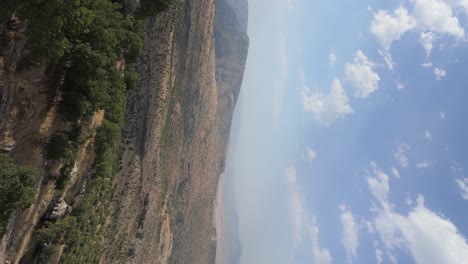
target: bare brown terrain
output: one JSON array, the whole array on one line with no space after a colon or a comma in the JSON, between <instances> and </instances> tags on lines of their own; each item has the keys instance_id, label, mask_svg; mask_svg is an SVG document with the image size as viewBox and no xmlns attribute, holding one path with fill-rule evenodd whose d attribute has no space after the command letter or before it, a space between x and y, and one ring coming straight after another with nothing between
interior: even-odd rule
<instances>
[{"instance_id":1,"label":"bare brown terrain","mask_svg":"<svg viewBox=\"0 0 468 264\"><path fill-rule=\"evenodd\" d=\"M128 261L134 263L148 263L155 260L159 263L207 263L214 255L212 236L215 232L212 228L213 203L219 174L223 171L231 118L243 72L243 65L237 73L236 85L226 84L216 86L215 74L214 23L214 1L189 1L185 5L172 9L167 13L150 21L146 49L140 66L141 86L129 102L127 121L127 143L123 160L124 170L115 178L116 192L112 220L112 225L116 227L105 246L117 241L118 247L110 246L101 262L113 262L128 257ZM180 12L184 12L184 19L180 20Z\"/></svg>"}]
</instances>

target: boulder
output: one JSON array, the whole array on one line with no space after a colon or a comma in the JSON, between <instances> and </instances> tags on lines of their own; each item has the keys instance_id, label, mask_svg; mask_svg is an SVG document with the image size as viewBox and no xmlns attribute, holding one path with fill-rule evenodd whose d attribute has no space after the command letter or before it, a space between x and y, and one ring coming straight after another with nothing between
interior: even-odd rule
<instances>
[{"instance_id":1,"label":"boulder","mask_svg":"<svg viewBox=\"0 0 468 264\"><path fill-rule=\"evenodd\" d=\"M72 211L72 207L66 203L63 199L60 199L60 200L56 202L46 218L50 220L56 220L61 219L68 216L71 212Z\"/></svg>"}]
</instances>

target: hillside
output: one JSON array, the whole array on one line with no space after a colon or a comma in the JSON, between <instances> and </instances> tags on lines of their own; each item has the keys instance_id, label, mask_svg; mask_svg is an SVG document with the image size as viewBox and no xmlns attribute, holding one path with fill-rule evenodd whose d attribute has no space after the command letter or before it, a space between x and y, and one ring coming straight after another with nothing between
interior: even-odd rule
<instances>
[{"instance_id":1,"label":"hillside","mask_svg":"<svg viewBox=\"0 0 468 264\"><path fill-rule=\"evenodd\" d=\"M57 24L70 28L69 33L57 37L57 48L65 48L62 52L51 48L55 57L36 55L38 44L30 41L35 37L44 38L40 27L30 27L20 19L31 16L30 21L37 21L39 25L55 22L53 15L66 17L60 8L72 8L53 1L58 7L46 22L23 6L19 6L18 18L9 19L0 31L0 78L2 93L0 105L0 148L19 164L28 165L38 170L34 183L35 197L29 209L12 214L0 245L0 262L23 263L206 263L213 258L213 207L219 176L224 169L232 113L239 93L247 53L248 39L238 26L217 25L214 0L173 1L166 9L146 18L148 10L157 10L146 1L141 1L141 13L133 2L123 2L123 8L106 0L99 0L100 8L112 8L113 23L101 20L99 16L90 16L89 28L74 28L74 23ZM95 54L105 68L92 71L80 65ZM110 49L98 46L113 36L118 36L108 45L117 45ZM123 31L105 32L114 29L117 21L125 21ZM90 39L98 28L101 22L105 33ZM78 80L84 71L92 79ZM99 2L85 1L78 4L91 5ZM61 46L61 37L70 45Z\"/></svg>"},{"instance_id":2,"label":"hillside","mask_svg":"<svg viewBox=\"0 0 468 264\"><path fill-rule=\"evenodd\" d=\"M248 13L249 15L248 8L248 1L246 0L226 0L226 1L231 7L236 16L238 24L240 25L241 29L245 32L247 32L248 18Z\"/></svg>"},{"instance_id":3,"label":"hillside","mask_svg":"<svg viewBox=\"0 0 468 264\"><path fill-rule=\"evenodd\" d=\"M216 0L215 33L215 38L216 76L216 80L218 88L217 92L219 104L220 132L225 138L229 138L228 134L230 133L232 116L239 94L242 83L248 51L249 39L246 32L239 24L234 10L226 0ZM229 141L226 139L224 148L226 149Z\"/></svg>"}]
</instances>

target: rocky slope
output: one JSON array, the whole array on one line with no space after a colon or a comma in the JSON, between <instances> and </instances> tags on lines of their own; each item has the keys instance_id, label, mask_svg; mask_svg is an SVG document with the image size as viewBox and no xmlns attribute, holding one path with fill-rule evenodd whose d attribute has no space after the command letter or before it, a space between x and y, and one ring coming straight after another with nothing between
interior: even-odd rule
<instances>
[{"instance_id":1,"label":"rocky slope","mask_svg":"<svg viewBox=\"0 0 468 264\"><path fill-rule=\"evenodd\" d=\"M71 124L61 119L58 113L58 94L51 87L54 83L56 76L51 74L51 69L44 64L28 67L24 59L29 53L24 25L14 19L0 29L0 83L1 87L0 112L0 151L10 154L18 163L35 167L41 172L37 176L34 186L36 197L34 204L27 210L15 213L10 219L9 229L2 238L0 244L0 264L9 261L16 263L33 247L35 230L40 221L47 213L51 214L58 204L62 204L67 210L67 203L71 203L72 196L66 196L73 191L68 188L60 191L56 190L54 181L59 176L60 162L47 161L44 156L44 146L53 134L60 133L65 133L70 130ZM77 179L84 178L92 163L94 145L91 137L79 147L75 168L69 185L73 185ZM92 131L99 126L102 119L102 113L96 113L91 119L82 121L84 131Z\"/></svg>"},{"instance_id":2,"label":"rocky slope","mask_svg":"<svg viewBox=\"0 0 468 264\"><path fill-rule=\"evenodd\" d=\"M101 239L98 250L85 254L96 255L101 263L207 263L214 259L217 244L213 242L213 205L219 176L224 169L232 113L240 90L248 45L248 38L235 19L235 15L223 0L216 3L216 20L214 0L187 0L182 2L177 1L166 11L148 19L146 27L146 38L143 56L136 65L141 81L128 97L119 170L112 180L112 199L105 224L97 226ZM0 32L0 76L1 90L0 113L0 148L13 156L18 163L27 164L40 169L35 187L38 193L35 204L24 212L18 212L11 218L9 228L0 245L0 262L25 263L33 261L37 255L37 231L45 217L51 221L67 218L77 198L86 193L89 174L94 158L94 132L101 124L104 113L99 112L83 122L83 132L90 136L80 143L71 180L63 190L56 190L53 176L60 170L60 164L49 163L43 156L44 145L54 133L69 133L72 124L63 120L58 112L59 95L51 88L58 77L46 66L21 68L22 57L28 54L25 34L20 25L6 25ZM66 244L63 244L49 261L58 262ZM76 255L77 262L94 259ZM220 12L229 19L220 19ZM103 206L97 200L95 207Z\"/></svg>"},{"instance_id":3,"label":"rocky slope","mask_svg":"<svg viewBox=\"0 0 468 264\"><path fill-rule=\"evenodd\" d=\"M101 262L108 263L118 262L124 259L133 263L167 263L170 259L170 263L207 263L210 243L212 207L210 205L215 193L217 178L221 170L220 161L224 155L220 150L221 139L218 132L218 104L216 94L213 29L214 21L214 3L210 1L193 0L149 21L148 36L145 51L139 66L141 80L138 89L129 101L127 120L127 144L123 156L123 170L115 179L116 190L113 214L110 220L115 230L108 239L109 247ZM116 248L115 244L121 244L120 248Z\"/></svg>"}]
</instances>

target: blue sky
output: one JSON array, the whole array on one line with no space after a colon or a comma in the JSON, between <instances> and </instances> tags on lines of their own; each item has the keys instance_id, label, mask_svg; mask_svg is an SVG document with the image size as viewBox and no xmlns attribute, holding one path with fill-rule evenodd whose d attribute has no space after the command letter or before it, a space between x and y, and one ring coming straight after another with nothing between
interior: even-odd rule
<instances>
[{"instance_id":1,"label":"blue sky","mask_svg":"<svg viewBox=\"0 0 468 264\"><path fill-rule=\"evenodd\" d=\"M468 173L468 123L466 104L468 96L468 60L468 0L361 1L351 0L332 1L300 0L257 0L249 2L249 25L250 47L242 91L242 107L235 111L241 118L240 126L232 128L238 133L237 147L228 155L233 170L239 217L239 230L242 247L241 263L468 263Z\"/></svg>"}]
</instances>

